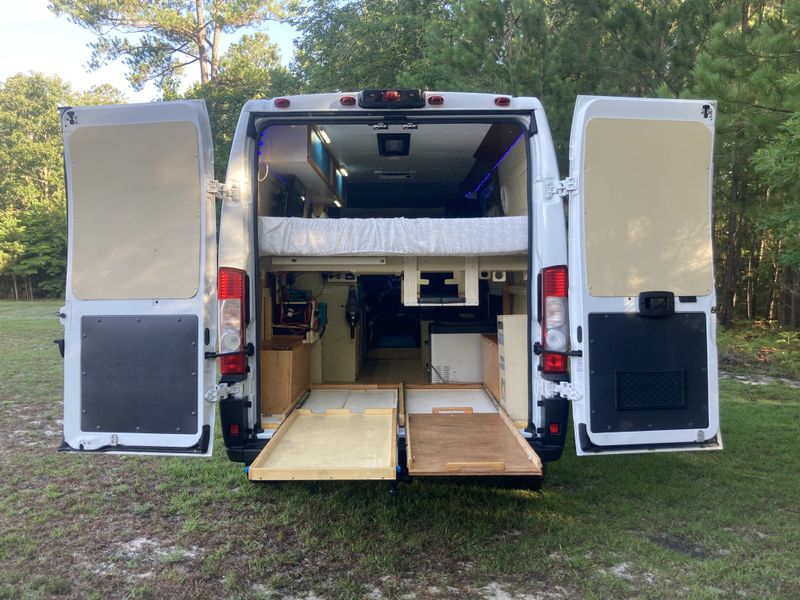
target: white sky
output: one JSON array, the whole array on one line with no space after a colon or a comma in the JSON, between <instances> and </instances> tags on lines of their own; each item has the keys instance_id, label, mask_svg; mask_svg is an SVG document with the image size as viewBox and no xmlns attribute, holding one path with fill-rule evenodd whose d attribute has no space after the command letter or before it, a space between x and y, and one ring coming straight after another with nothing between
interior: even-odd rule
<instances>
[{"instance_id":1,"label":"white sky","mask_svg":"<svg viewBox=\"0 0 800 600\"><path fill-rule=\"evenodd\" d=\"M48 0L0 0L0 81L20 72L39 71L47 75L56 75L69 82L75 90L85 90L92 86L107 83L115 86L125 94L129 102L143 102L155 99L158 94L152 85L148 85L142 92L134 92L125 79L125 68L120 62L110 64L94 72L89 73L85 65L90 61L91 51L86 45L94 40L94 36L88 31L62 17L57 17L47 9ZM287 25L267 23L261 29L269 34L273 42L279 46L284 64L288 64L292 57L292 39L297 36L297 31ZM187 83L194 81L196 66L187 67ZM236 40L234 36L228 36L222 40L225 46Z\"/></svg>"}]
</instances>

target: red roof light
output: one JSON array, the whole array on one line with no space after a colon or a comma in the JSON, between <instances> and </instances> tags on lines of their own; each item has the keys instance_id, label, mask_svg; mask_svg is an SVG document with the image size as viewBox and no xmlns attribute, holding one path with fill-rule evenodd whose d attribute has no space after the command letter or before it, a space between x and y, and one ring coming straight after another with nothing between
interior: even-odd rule
<instances>
[{"instance_id":1,"label":"red roof light","mask_svg":"<svg viewBox=\"0 0 800 600\"><path fill-rule=\"evenodd\" d=\"M275 107L280 108L288 108L290 105L290 100L287 98L275 98L274 103Z\"/></svg>"},{"instance_id":2,"label":"red roof light","mask_svg":"<svg viewBox=\"0 0 800 600\"><path fill-rule=\"evenodd\" d=\"M383 92L382 99L385 101L399 101L401 98L401 93L396 90L388 90Z\"/></svg>"},{"instance_id":3,"label":"red roof light","mask_svg":"<svg viewBox=\"0 0 800 600\"><path fill-rule=\"evenodd\" d=\"M511 102L511 98L510 97L502 96L497 96L494 101L495 105L503 107L505 107L509 106Z\"/></svg>"},{"instance_id":4,"label":"red roof light","mask_svg":"<svg viewBox=\"0 0 800 600\"><path fill-rule=\"evenodd\" d=\"M344 106L354 106L356 103L356 98L353 96L342 96L340 99L340 103Z\"/></svg>"},{"instance_id":5,"label":"red roof light","mask_svg":"<svg viewBox=\"0 0 800 600\"><path fill-rule=\"evenodd\" d=\"M430 96L426 99L428 100L428 104L432 105L436 105L436 106L444 104L444 100L443 96L439 95L432 95L434 96Z\"/></svg>"}]
</instances>

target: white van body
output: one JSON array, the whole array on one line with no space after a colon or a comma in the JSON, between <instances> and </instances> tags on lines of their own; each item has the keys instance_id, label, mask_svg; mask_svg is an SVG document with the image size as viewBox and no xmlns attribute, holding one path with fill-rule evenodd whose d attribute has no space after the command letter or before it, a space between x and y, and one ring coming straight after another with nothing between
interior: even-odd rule
<instances>
[{"instance_id":1,"label":"white van body","mask_svg":"<svg viewBox=\"0 0 800 600\"><path fill-rule=\"evenodd\" d=\"M60 316L65 329L64 450L204 456L212 453L216 404L220 405L223 438L230 458L250 464L270 446L290 446L289 424L323 415L312 406L340 395L391 389L390 404L368 405L363 414L386 414L391 424L391 471L300 465L250 475L251 479L390 478L408 471L415 456L405 445L418 422L417 452L422 452L422 424L440 412L432 398L442 390L454 393L443 412L478 415L482 400L469 400L478 388L533 463L560 457L570 409L578 455L720 448L711 229L714 102L579 96L572 124L569 177L561 179L545 111L537 99L470 93L369 90L249 101L243 108L234 137L224 185L215 182L209 122L202 100L63 109L69 233L66 302ZM484 343L484 380L464 382L424 357L428 338L450 332ZM267 369L281 357L291 356L290 369L303 369L300 394L281 410L268 408ZM451 458L444 469L429 474L513 474L510 460ZM431 272L445 274L437 296L425 296ZM361 448L356 440L367 425L353 425L342 445ZM410 385L398 368L412 369L416 359L422 369ZM522 324L521 346L502 333ZM440 192L450 198L433 208L425 200ZM222 203L217 246L215 198ZM374 374L392 362L391 376ZM356 375L342 374L352 362Z\"/></svg>"}]
</instances>

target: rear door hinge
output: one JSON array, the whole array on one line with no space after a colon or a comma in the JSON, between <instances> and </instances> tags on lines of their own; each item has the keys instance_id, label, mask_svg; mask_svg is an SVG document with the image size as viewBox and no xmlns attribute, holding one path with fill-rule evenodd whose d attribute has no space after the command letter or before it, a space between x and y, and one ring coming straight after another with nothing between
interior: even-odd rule
<instances>
[{"instance_id":1,"label":"rear door hinge","mask_svg":"<svg viewBox=\"0 0 800 600\"><path fill-rule=\"evenodd\" d=\"M557 196L563 197L568 196L569 193L577 190L577 179L570 177L563 180L553 183L548 184L546 190L548 197Z\"/></svg>"},{"instance_id":2,"label":"rear door hinge","mask_svg":"<svg viewBox=\"0 0 800 600\"><path fill-rule=\"evenodd\" d=\"M571 382L547 382L547 388L548 396L553 396L558 395L570 401L578 401L582 400L583 395L580 389Z\"/></svg>"},{"instance_id":3,"label":"rear door hinge","mask_svg":"<svg viewBox=\"0 0 800 600\"><path fill-rule=\"evenodd\" d=\"M241 382L237 382L232 384L224 383L218 384L207 390L205 394L205 400L210 403L217 403L222 399L232 395L237 398L241 398L243 391L243 386Z\"/></svg>"},{"instance_id":4,"label":"rear door hinge","mask_svg":"<svg viewBox=\"0 0 800 600\"><path fill-rule=\"evenodd\" d=\"M227 184L214 180L209 180L207 189L208 193L213 194L215 197L225 201L225 200L238 201L240 197L238 187L234 184Z\"/></svg>"}]
</instances>

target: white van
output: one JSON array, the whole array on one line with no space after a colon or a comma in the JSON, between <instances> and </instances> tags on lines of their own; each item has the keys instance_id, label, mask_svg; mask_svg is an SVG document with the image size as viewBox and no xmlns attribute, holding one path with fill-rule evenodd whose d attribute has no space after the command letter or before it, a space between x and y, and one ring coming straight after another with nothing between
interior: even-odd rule
<instances>
[{"instance_id":1,"label":"white van","mask_svg":"<svg viewBox=\"0 0 800 600\"><path fill-rule=\"evenodd\" d=\"M63 352L65 361L64 450L199 456L211 454L217 403L228 457L246 463L252 480L323 479L389 479L411 476L467 475L540 477L542 463L561 457L570 407L578 455L720 449L711 226L714 102L579 96L571 129L569 178L560 178L548 122L539 100L500 95L393 89L252 100L244 106L235 132L224 185L215 181L209 120L202 100L62 109L69 232ZM222 204L218 232L214 200Z\"/></svg>"}]
</instances>

